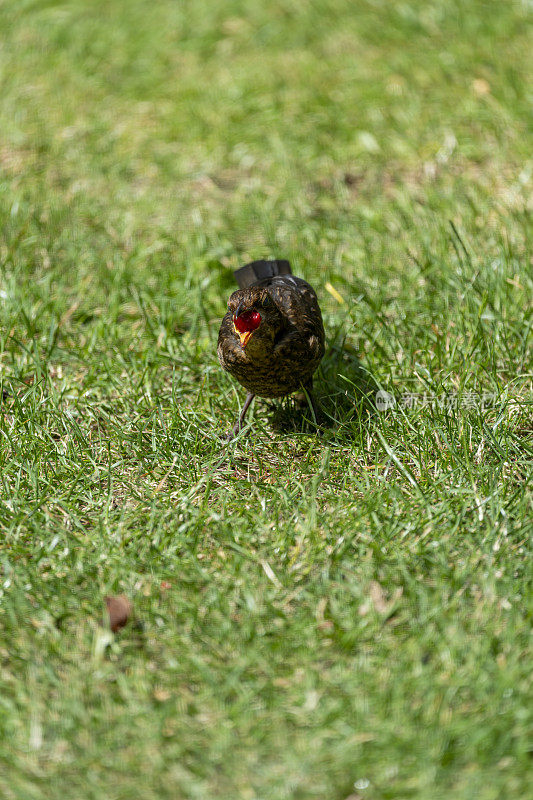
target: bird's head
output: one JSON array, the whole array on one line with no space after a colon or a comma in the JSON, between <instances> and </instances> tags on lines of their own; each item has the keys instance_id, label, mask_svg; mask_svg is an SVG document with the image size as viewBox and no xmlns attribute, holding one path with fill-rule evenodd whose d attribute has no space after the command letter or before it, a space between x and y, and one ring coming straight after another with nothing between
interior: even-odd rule
<instances>
[{"instance_id":1,"label":"bird's head","mask_svg":"<svg viewBox=\"0 0 533 800\"><path fill-rule=\"evenodd\" d=\"M251 287L244 290L238 290L229 298L228 309L232 316L233 328L242 348L246 350L247 355L252 358L257 358L270 353L275 343L276 337L283 328L283 318L278 308L266 290L258 287Z\"/></svg>"}]
</instances>

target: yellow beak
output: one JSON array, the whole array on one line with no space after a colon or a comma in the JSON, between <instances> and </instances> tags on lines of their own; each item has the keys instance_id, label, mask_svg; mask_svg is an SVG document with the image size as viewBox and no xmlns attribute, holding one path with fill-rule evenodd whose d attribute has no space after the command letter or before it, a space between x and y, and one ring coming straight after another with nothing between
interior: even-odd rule
<instances>
[{"instance_id":1,"label":"yellow beak","mask_svg":"<svg viewBox=\"0 0 533 800\"><path fill-rule=\"evenodd\" d=\"M239 337L241 345L243 349L245 348L247 343L253 332L254 331L240 332L239 332L235 326L234 324L235 333L236 332Z\"/></svg>"}]
</instances>

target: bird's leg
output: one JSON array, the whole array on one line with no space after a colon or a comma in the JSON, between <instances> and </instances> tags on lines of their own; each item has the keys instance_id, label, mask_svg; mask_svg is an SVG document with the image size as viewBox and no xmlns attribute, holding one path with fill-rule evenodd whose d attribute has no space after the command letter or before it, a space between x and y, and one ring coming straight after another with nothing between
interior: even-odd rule
<instances>
[{"instance_id":1,"label":"bird's leg","mask_svg":"<svg viewBox=\"0 0 533 800\"><path fill-rule=\"evenodd\" d=\"M246 414L250 405L255 396L252 392L248 392L241 412L238 420L235 424L232 429L228 434L228 439L234 438L240 431L243 425Z\"/></svg>"},{"instance_id":2,"label":"bird's leg","mask_svg":"<svg viewBox=\"0 0 533 800\"><path fill-rule=\"evenodd\" d=\"M303 386L303 390L307 399L313 415L315 424L318 428L320 411L319 405L314 395L313 390L313 382L312 378Z\"/></svg>"}]
</instances>

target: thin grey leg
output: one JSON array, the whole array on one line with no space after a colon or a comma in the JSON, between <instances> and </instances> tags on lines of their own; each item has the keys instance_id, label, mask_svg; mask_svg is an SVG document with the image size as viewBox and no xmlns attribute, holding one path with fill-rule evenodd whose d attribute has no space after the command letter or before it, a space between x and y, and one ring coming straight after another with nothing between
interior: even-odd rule
<instances>
[{"instance_id":1,"label":"thin grey leg","mask_svg":"<svg viewBox=\"0 0 533 800\"><path fill-rule=\"evenodd\" d=\"M239 433L244 423L245 417L249 407L251 404L255 396L253 393L248 392L240 415L238 420L235 424L232 429L228 434L228 439L231 439Z\"/></svg>"}]
</instances>

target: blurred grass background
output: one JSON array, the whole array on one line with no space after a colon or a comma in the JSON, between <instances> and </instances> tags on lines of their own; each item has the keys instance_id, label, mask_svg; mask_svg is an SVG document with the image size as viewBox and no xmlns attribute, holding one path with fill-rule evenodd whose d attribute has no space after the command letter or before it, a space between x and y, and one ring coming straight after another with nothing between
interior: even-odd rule
<instances>
[{"instance_id":1,"label":"blurred grass background","mask_svg":"<svg viewBox=\"0 0 533 800\"><path fill-rule=\"evenodd\" d=\"M0 413L0 793L9 800L199 798L371 800L525 798L530 794L531 464L531 328L532 266L531 5L526 2L375 0L188 2L3 0L0 5L0 378L5 394ZM336 422L319 439L300 426L290 400L282 404L283 434L267 404L257 402L250 436L228 447L217 438L236 415L243 394L216 362L216 335L232 283L231 268L264 256L286 257L318 289L330 345L318 383L324 405ZM356 398L357 359L378 383L395 393L479 399L447 409L437 402L369 417ZM101 626L104 595L121 591L132 597L137 621L114 638Z\"/></svg>"}]
</instances>

